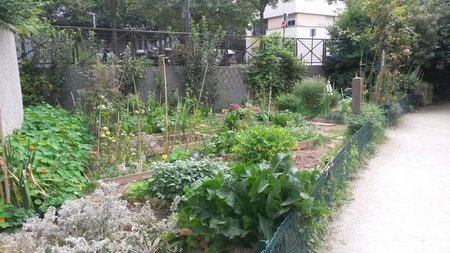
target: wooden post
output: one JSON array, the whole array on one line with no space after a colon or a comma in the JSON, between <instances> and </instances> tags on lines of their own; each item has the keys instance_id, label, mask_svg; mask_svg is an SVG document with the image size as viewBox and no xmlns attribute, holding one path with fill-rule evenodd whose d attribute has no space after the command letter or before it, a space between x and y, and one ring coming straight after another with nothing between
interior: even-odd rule
<instances>
[{"instance_id":1,"label":"wooden post","mask_svg":"<svg viewBox=\"0 0 450 253\"><path fill-rule=\"evenodd\" d=\"M355 115L359 115L361 111L362 98L362 94L363 88L364 79L359 77L355 77L352 81L352 113Z\"/></svg>"}]
</instances>

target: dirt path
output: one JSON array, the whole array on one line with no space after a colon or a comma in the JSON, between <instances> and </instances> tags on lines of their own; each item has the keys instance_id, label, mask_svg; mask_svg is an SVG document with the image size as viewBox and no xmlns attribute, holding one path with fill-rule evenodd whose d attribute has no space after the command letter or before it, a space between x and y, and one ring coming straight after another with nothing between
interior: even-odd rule
<instances>
[{"instance_id":1,"label":"dirt path","mask_svg":"<svg viewBox=\"0 0 450 253\"><path fill-rule=\"evenodd\" d=\"M347 253L409 253L413 252L450 253L450 104L435 106L430 106L418 112L406 115L402 118L398 128L387 130L387 141L380 146L377 155L369 163L368 168L360 172L360 177L354 182L353 198L352 202L342 207L340 212L331 224L331 229L329 238L320 252Z\"/></svg>"}]
</instances>

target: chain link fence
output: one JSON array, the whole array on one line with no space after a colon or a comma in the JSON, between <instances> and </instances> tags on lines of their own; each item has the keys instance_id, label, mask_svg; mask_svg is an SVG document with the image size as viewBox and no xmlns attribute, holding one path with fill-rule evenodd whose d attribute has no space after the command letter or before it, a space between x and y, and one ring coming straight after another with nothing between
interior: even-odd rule
<instances>
[{"instance_id":1,"label":"chain link fence","mask_svg":"<svg viewBox=\"0 0 450 253\"><path fill-rule=\"evenodd\" d=\"M370 140L369 139L371 127L368 122L361 127L339 151L334 158L327 162L326 166L321 172L317 180L317 185L312 197L330 209L334 205L337 193L343 189L343 183L351 179L355 172L357 164L353 164L354 161L359 161L360 155L365 149ZM310 245L310 240L314 237L312 229L306 229L302 227L301 218L296 210L293 210L281 224L270 241L264 242L260 253L305 253L312 252ZM389 126L399 117L410 110L410 106L417 106L417 99L415 95L411 94L389 104L382 105L382 108L386 110L386 121Z\"/></svg>"},{"instance_id":2,"label":"chain link fence","mask_svg":"<svg viewBox=\"0 0 450 253\"><path fill-rule=\"evenodd\" d=\"M369 142L370 123L366 123L361 127L339 151L333 159L328 162L320 174L317 180L317 185L313 194L314 198L327 207L331 208L335 202L336 192L342 190L342 182L348 181L351 177L356 164L352 164L353 158L358 158ZM278 228L272 239L266 242L265 248L261 253L304 253L311 252L309 241L313 237L311 229L302 228L301 219L296 210L293 210L282 223Z\"/></svg>"}]
</instances>

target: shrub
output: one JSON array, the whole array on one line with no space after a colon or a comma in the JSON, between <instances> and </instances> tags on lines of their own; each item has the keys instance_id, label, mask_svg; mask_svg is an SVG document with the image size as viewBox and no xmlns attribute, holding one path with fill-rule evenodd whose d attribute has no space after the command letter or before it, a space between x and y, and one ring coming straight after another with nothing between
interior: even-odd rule
<instances>
[{"instance_id":1,"label":"shrub","mask_svg":"<svg viewBox=\"0 0 450 253\"><path fill-rule=\"evenodd\" d=\"M278 95L275 100L275 103L279 110L288 110L292 112L299 112L302 106L302 105L301 101L299 97L291 93L285 93Z\"/></svg>"},{"instance_id":2,"label":"shrub","mask_svg":"<svg viewBox=\"0 0 450 253\"><path fill-rule=\"evenodd\" d=\"M168 159L168 161L173 162L179 160L185 160L191 158L193 153L192 151L185 148L177 147L170 152Z\"/></svg>"},{"instance_id":3,"label":"shrub","mask_svg":"<svg viewBox=\"0 0 450 253\"><path fill-rule=\"evenodd\" d=\"M192 230L192 234L187 237L187 241L191 246L198 247L198 238L207 242L208 252L219 252L229 245L235 245L254 246L259 240L272 238L274 232L292 208L297 208L301 218L301 228L313 227L314 218L319 216L321 210L311 196L319 172L306 170L300 171L292 165L292 157L281 154L274 157L270 163L254 165L237 165L227 173L221 173L194 186L187 194L181 205L179 216L178 225Z\"/></svg>"},{"instance_id":4,"label":"shrub","mask_svg":"<svg viewBox=\"0 0 450 253\"><path fill-rule=\"evenodd\" d=\"M282 127L286 127L291 119L291 114L283 112L279 113L277 113L273 114L271 119L274 125L276 125Z\"/></svg>"},{"instance_id":5,"label":"shrub","mask_svg":"<svg viewBox=\"0 0 450 253\"><path fill-rule=\"evenodd\" d=\"M331 120L338 124L341 124L345 122L345 115L340 112L334 111L330 111L321 115L322 118L324 119Z\"/></svg>"},{"instance_id":6,"label":"shrub","mask_svg":"<svg viewBox=\"0 0 450 253\"><path fill-rule=\"evenodd\" d=\"M238 126L239 120L243 117L241 109L238 109L231 111L228 113L226 115L224 119L224 125L230 130L236 129Z\"/></svg>"},{"instance_id":7,"label":"shrub","mask_svg":"<svg viewBox=\"0 0 450 253\"><path fill-rule=\"evenodd\" d=\"M294 94L299 97L302 102L303 109L307 111L307 112L311 114L315 114L319 113L321 109L322 99L326 86L326 79L318 77L313 78L309 78L305 79L294 87Z\"/></svg>"},{"instance_id":8,"label":"shrub","mask_svg":"<svg viewBox=\"0 0 450 253\"><path fill-rule=\"evenodd\" d=\"M273 124L278 126L285 127L289 126L290 127L295 127L306 124L304 119L303 119L302 115L297 113L293 113L289 111L284 111L286 112L274 113L276 114L271 114L271 120Z\"/></svg>"},{"instance_id":9,"label":"shrub","mask_svg":"<svg viewBox=\"0 0 450 253\"><path fill-rule=\"evenodd\" d=\"M295 135L297 140L300 141L311 140L315 140L319 139L320 135L318 131L314 127L308 126L301 126L299 127L294 127L292 130Z\"/></svg>"},{"instance_id":10,"label":"shrub","mask_svg":"<svg viewBox=\"0 0 450 253\"><path fill-rule=\"evenodd\" d=\"M38 68L38 63L29 60L25 60L21 62L20 72L22 93L23 102L25 106L47 102L55 102L49 100L54 94L58 88L52 83L52 81L42 70Z\"/></svg>"},{"instance_id":11,"label":"shrub","mask_svg":"<svg viewBox=\"0 0 450 253\"><path fill-rule=\"evenodd\" d=\"M120 252L175 252L164 248L164 244L160 242L160 235L166 232L173 232L174 224L165 220L158 222L152 210L147 204L140 209L132 212L128 209L126 201L120 199L111 186L104 186L103 190L98 190L91 196L77 200L65 202L57 212L55 208L51 207L42 219L36 218L30 220L24 224L22 231L17 233L0 237L0 252Z\"/></svg>"},{"instance_id":12,"label":"shrub","mask_svg":"<svg viewBox=\"0 0 450 253\"><path fill-rule=\"evenodd\" d=\"M183 194L184 187L188 187L193 183L197 181L212 177L217 173L221 171L226 170L227 166L222 163L214 162L207 160L201 160L199 161L191 159L189 160L184 160L176 161L173 163L161 161L152 163L151 167L153 172L152 178L148 180L149 186L148 190L151 196L167 201L172 201L177 196L182 196Z\"/></svg>"},{"instance_id":13,"label":"shrub","mask_svg":"<svg viewBox=\"0 0 450 253\"><path fill-rule=\"evenodd\" d=\"M295 83L299 81L307 75L307 68L295 55L293 50L294 46L291 41L283 40L279 34L275 33L261 38L261 45L263 46L257 48L250 64L250 68L247 74L247 80L252 87L254 87L258 95L265 95L272 87L272 94L275 96L280 93L291 92Z\"/></svg>"},{"instance_id":14,"label":"shrub","mask_svg":"<svg viewBox=\"0 0 450 253\"><path fill-rule=\"evenodd\" d=\"M286 129L276 126L269 127L261 125L256 125L246 128L236 135L236 144L233 146L232 151L237 154L238 158L244 161L260 162L269 159L274 155L281 152L290 152L296 143L293 133Z\"/></svg>"},{"instance_id":15,"label":"shrub","mask_svg":"<svg viewBox=\"0 0 450 253\"><path fill-rule=\"evenodd\" d=\"M351 116L349 120L348 131L348 135L352 135L356 133L366 122L369 122L371 127L370 134L370 140L377 140L382 138L384 134L386 120L384 112L381 108L374 104L363 104L360 115L355 115Z\"/></svg>"},{"instance_id":16,"label":"shrub","mask_svg":"<svg viewBox=\"0 0 450 253\"><path fill-rule=\"evenodd\" d=\"M15 207L24 207L42 212L49 206L57 206L67 199L73 199L81 196L87 181L84 175L84 171L93 156L92 147L93 138L84 125L83 118L79 115L71 115L63 109L50 107L48 104L26 108L24 115L24 123L21 129L14 132L7 140L7 145L0 150L1 152L5 152L7 164L13 176L9 178L13 186L20 190L12 192L12 201Z\"/></svg>"}]
</instances>

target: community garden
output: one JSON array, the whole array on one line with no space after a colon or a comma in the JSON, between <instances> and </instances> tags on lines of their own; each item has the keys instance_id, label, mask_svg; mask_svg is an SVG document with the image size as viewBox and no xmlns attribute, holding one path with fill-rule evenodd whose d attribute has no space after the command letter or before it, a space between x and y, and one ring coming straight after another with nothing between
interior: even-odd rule
<instances>
[{"instance_id":1,"label":"community garden","mask_svg":"<svg viewBox=\"0 0 450 253\"><path fill-rule=\"evenodd\" d=\"M40 31L51 39L48 48L53 51L52 66L46 69L31 60L21 62L23 101L26 106L23 126L8 136L1 136L0 159L0 252L262 252L282 252L270 250L274 237L279 239L288 223L295 220L295 234L304 245L301 252L314 252L327 230L327 221L335 208L346 198L348 182L355 176L365 157L375 151L376 142L382 141L386 124L394 122L403 112L415 110L411 100L421 82L421 72L411 55L405 38L392 38L381 32L382 24L373 25L372 37L351 38L341 28L347 26L352 15L363 16L360 21L367 24L374 17L358 12L358 3L353 3L330 32L336 40L331 49L330 78L308 76L308 68L294 55L295 44L276 33L259 38L253 57L245 70L245 81L249 88L247 99L233 103L219 111L213 107L219 81L214 76L222 33L209 34L206 20L194 25L188 42L180 41L178 47L184 52L182 62L186 72L184 91L169 93L166 72L168 63L162 55L158 61L157 90L148 94L139 94L139 86L145 77L145 68L155 63L127 54L104 57L98 54L95 35L54 28ZM73 94L73 110L64 110L54 99L62 82L66 82L73 54L69 47L75 40L79 54L88 56L74 65L83 67L89 85ZM361 113L353 115L351 93L347 90L355 71L366 78ZM398 17L387 17L378 22L395 22L402 29L411 24L401 23L404 13L399 10ZM352 40L354 52L343 57L339 53L344 40ZM391 39L392 48L383 48L387 42L377 43L379 37ZM361 64L363 56L363 46L367 48L365 65ZM384 63L376 67L382 55Z\"/></svg>"}]
</instances>

